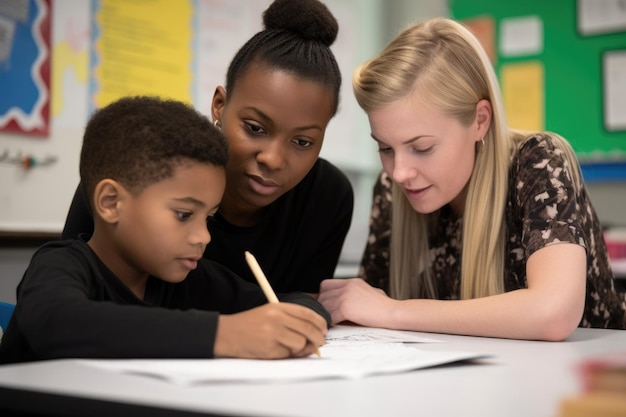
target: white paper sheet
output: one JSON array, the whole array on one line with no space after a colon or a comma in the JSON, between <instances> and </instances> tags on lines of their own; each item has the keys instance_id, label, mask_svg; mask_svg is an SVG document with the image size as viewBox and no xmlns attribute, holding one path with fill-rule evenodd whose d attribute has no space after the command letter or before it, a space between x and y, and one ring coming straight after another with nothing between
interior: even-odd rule
<instances>
[{"instance_id":1,"label":"white paper sheet","mask_svg":"<svg viewBox=\"0 0 626 417\"><path fill-rule=\"evenodd\" d=\"M502 19L500 26L499 48L502 55L508 57L542 54L543 48L543 21L537 16L526 16Z\"/></svg>"},{"instance_id":2,"label":"white paper sheet","mask_svg":"<svg viewBox=\"0 0 626 417\"><path fill-rule=\"evenodd\" d=\"M626 9L624 0L578 0L577 5L577 22L579 31L585 35L594 35L606 33L614 33L626 30Z\"/></svg>"},{"instance_id":3,"label":"white paper sheet","mask_svg":"<svg viewBox=\"0 0 626 417\"><path fill-rule=\"evenodd\" d=\"M313 356L307 358L276 360L225 359L189 360L185 359L141 360L80 360L81 363L110 371L155 377L172 383L191 386L200 384L230 382L258 382L319 379L324 378L359 378L374 375L403 372L460 361L479 358L485 356L476 353L447 351L427 351L419 350L414 343L425 342L438 342L433 339L424 338L410 332L399 332L391 330L342 326L330 330L327 337L327 344L320 348L321 357Z\"/></svg>"},{"instance_id":4,"label":"white paper sheet","mask_svg":"<svg viewBox=\"0 0 626 417\"><path fill-rule=\"evenodd\" d=\"M604 124L606 129L610 131L622 131L626 130L626 50L615 50L613 51L605 51L603 55L603 78L604 110Z\"/></svg>"},{"instance_id":5,"label":"white paper sheet","mask_svg":"<svg viewBox=\"0 0 626 417\"><path fill-rule=\"evenodd\" d=\"M391 342L414 343L438 343L441 341L434 339L425 337L416 332L366 327L342 325L334 325L328 332L326 336L327 343L331 343L335 344L340 343L367 342L386 343Z\"/></svg>"}]
</instances>

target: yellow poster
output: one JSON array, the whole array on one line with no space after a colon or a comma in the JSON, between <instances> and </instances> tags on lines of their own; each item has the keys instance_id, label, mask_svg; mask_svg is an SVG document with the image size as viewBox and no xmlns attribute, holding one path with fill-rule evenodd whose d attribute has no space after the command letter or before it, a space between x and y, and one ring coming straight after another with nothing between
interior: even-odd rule
<instances>
[{"instance_id":1,"label":"yellow poster","mask_svg":"<svg viewBox=\"0 0 626 417\"><path fill-rule=\"evenodd\" d=\"M158 95L191 103L192 79L192 6L190 1L170 0L153 0L149 1L127 0L101 0L96 3L99 7L94 11L92 72L93 78L92 93L93 105L98 109L123 96L130 95Z\"/></svg>"},{"instance_id":2,"label":"yellow poster","mask_svg":"<svg viewBox=\"0 0 626 417\"><path fill-rule=\"evenodd\" d=\"M544 130L545 119L544 94L544 71L543 64L538 61L509 64L503 64L501 67L501 80L504 103L508 125L513 128L537 131Z\"/></svg>"}]
</instances>

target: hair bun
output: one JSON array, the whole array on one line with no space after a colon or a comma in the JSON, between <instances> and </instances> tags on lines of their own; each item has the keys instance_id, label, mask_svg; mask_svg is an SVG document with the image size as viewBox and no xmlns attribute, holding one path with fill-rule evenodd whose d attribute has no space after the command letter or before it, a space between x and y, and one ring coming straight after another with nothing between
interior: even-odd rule
<instances>
[{"instance_id":1,"label":"hair bun","mask_svg":"<svg viewBox=\"0 0 626 417\"><path fill-rule=\"evenodd\" d=\"M295 33L305 39L318 41L328 46L332 45L336 38L338 31L338 24L336 19L325 5L319 1L315 0L274 0L271 5L267 8L263 14L263 22L266 29L280 29L289 31Z\"/></svg>"}]
</instances>

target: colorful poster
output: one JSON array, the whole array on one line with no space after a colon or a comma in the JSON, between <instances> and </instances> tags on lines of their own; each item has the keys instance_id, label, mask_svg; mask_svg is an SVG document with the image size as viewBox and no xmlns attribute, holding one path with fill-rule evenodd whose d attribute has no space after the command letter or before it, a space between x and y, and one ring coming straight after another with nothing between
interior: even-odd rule
<instances>
[{"instance_id":1,"label":"colorful poster","mask_svg":"<svg viewBox=\"0 0 626 417\"><path fill-rule=\"evenodd\" d=\"M544 107L544 71L543 64L539 61L530 61L526 62L505 64L501 65L501 81L504 105L509 126L514 128L526 130L539 131L544 130L544 116L545 112Z\"/></svg>"},{"instance_id":2,"label":"colorful poster","mask_svg":"<svg viewBox=\"0 0 626 417\"><path fill-rule=\"evenodd\" d=\"M12 0L0 2L0 93L0 131L21 133L47 137L49 133L50 71L51 11L50 0Z\"/></svg>"},{"instance_id":3,"label":"colorful poster","mask_svg":"<svg viewBox=\"0 0 626 417\"><path fill-rule=\"evenodd\" d=\"M155 95L191 103L192 91L192 5L190 1L162 0L131 2L124 0L93 0L92 49L91 65L92 81L90 88L92 108L100 108L123 96L132 95Z\"/></svg>"}]
</instances>

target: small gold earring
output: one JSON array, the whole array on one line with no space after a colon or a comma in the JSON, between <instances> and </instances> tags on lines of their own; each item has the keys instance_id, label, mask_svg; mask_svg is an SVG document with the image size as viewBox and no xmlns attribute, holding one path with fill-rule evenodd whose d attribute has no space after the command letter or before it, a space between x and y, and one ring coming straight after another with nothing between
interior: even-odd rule
<instances>
[{"instance_id":1,"label":"small gold earring","mask_svg":"<svg viewBox=\"0 0 626 417\"><path fill-rule=\"evenodd\" d=\"M219 120L215 120L213 124L219 129L221 129L221 124Z\"/></svg>"},{"instance_id":2,"label":"small gold earring","mask_svg":"<svg viewBox=\"0 0 626 417\"><path fill-rule=\"evenodd\" d=\"M481 138L481 142L483 149L485 147L485 143L484 138L485 137Z\"/></svg>"}]
</instances>

